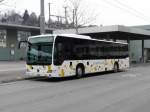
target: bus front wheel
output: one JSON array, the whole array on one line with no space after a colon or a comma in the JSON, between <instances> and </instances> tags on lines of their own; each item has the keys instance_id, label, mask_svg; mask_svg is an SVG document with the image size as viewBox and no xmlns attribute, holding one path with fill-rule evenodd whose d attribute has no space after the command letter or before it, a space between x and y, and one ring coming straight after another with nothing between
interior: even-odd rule
<instances>
[{"instance_id":1,"label":"bus front wheel","mask_svg":"<svg viewBox=\"0 0 150 112\"><path fill-rule=\"evenodd\" d=\"M77 66L76 71L76 76L77 78L81 78L84 74L84 67L80 66Z\"/></svg>"}]
</instances>

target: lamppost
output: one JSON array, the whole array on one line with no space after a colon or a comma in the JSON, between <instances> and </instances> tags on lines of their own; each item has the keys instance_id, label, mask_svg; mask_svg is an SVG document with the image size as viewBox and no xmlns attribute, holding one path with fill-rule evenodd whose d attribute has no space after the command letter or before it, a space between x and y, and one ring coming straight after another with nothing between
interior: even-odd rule
<instances>
[{"instance_id":1,"label":"lamppost","mask_svg":"<svg viewBox=\"0 0 150 112\"><path fill-rule=\"evenodd\" d=\"M45 34L45 21L44 8L44 0L41 0L41 4L40 2L41 8L40 21L40 32L41 34Z\"/></svg>"}]
</instances>

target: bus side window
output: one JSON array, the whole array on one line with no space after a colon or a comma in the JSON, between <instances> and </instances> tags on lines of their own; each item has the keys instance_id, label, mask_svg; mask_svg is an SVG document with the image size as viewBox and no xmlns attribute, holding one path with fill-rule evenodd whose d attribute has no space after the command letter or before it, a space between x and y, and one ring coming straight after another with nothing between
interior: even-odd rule
<instances>
[{"instance_id":1,"label":"bus side window","mask_svg":"<svg viewBox=\"0 0 150 112\"><path fill-rule=\"evenodd\" d=\"M62 52L62 43L58 43L57 46L58 51L61 52Z\"/></svg>"},{"instance_id":2,"label":"bus side window","mask_svg":"<svg viewBox=\"0 0 150 112\"><path fill-rule=\"evenodd\" d=\"M62 43L57 43L55 47L55 57L54 55L55 59L55 63L54 61L55 65L59 65L63 63L64 59L63 45Z\"/></svg>"}]
</instances>

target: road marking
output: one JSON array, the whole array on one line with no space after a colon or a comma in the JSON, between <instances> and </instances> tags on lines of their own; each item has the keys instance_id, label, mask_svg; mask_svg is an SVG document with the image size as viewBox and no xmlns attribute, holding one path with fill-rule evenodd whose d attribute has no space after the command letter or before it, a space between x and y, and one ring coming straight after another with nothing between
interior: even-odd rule
<instances>
[{"instance_id":1,"label":"road marking","mask_svg":"<svg viewBox=\"0 0 150 112\"><path fill-rule=\"evenodd\" d=\"M137 77L143 75L141 74L138 73L134 74L123 74L122 77Z\"/></svg>"},{"instance_id":2,"label":"road marking","mask_svg":"<svg viewBox=\"0 0 150 112\"><path fill-rule=\"evenodd\" d=\"M14 71L27 70L24 68L11 68L13 69L8 69L0 70L0 72L3 72Z\"/></svg>"}]
</instances>

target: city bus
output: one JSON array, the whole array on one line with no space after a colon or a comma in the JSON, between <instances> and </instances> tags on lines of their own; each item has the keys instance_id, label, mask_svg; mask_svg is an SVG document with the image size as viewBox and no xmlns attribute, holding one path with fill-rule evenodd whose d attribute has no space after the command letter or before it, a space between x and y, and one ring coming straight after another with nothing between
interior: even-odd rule
<instances>
[{"instance_id":1,"label":"city bus","mask_svg":"<svg viewBox=\"0 0 150 112\"><path fill-rule=\"evenodd\" d=\"M27 57L26 61L27 65L26 64L27 68L26 74L32 76L42 76L50 78L51 77L62 77L75 76L79 78L87 74L88 74L107 71L112 71L116 72L120 70L124 70L128 68L129 66L129 56L128 45L127 43L108 41L104 40L94 39L89 36L78 35L74 34L60 34L56 35L52 34L48 34L46 35L42 35L29 37L27 43L28 43L27 52Z\"/></svg>"}]
</instances>

